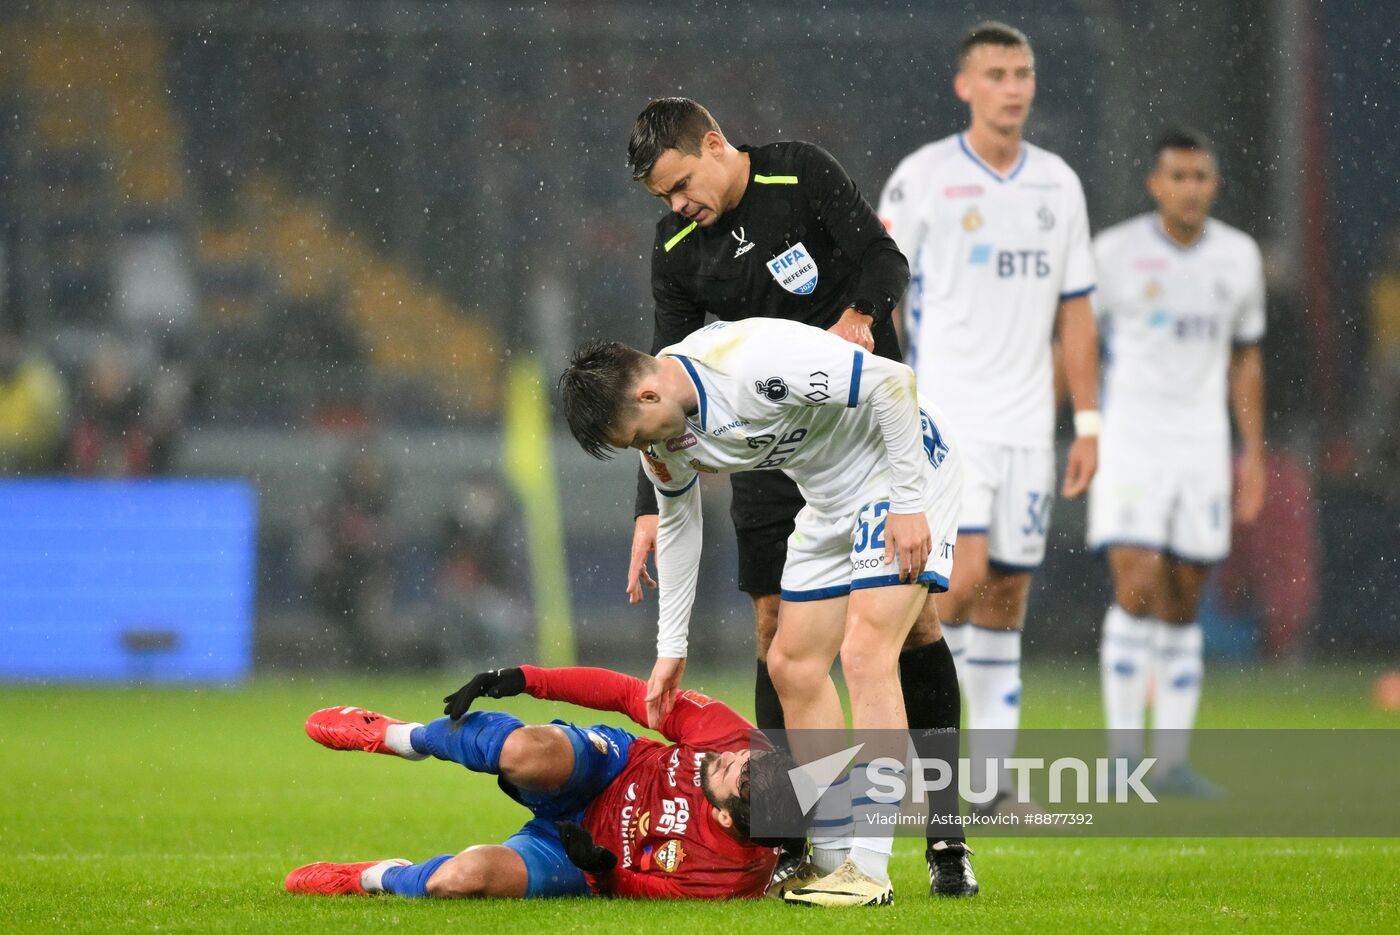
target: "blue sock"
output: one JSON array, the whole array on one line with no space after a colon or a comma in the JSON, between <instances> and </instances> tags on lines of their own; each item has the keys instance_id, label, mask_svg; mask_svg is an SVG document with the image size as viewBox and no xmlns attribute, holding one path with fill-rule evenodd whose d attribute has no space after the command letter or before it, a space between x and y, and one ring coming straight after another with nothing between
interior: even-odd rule
<instances>
[{"instance_id":1,"label":"blue sock","mask_svg":"<svg viewBox=\"0 0 1400 935\"><path fill-rule=\"evenodd\" d=\"M473 771L498 775L501 751L508 736L524 724L521 720L505 712L477 711L468 713L461 721L455 723L446 717L439 718L424 726L411 730L410 742L414 750L440 759L458 763Z\"/></svg>"},{"instance_id":2,"label":"blue sock","mask_svg":"<svg viewBox=\"0 0 1400 935\"><path fill-rule=\"evenodd\" d=\"M412 898L423 898L427 896L427 883L435 871L455 855L445 854L430 859L422 863L407 866L386 868L382 876L382 886L384 891L398 896Z\"/></svg>"}]
</instances>

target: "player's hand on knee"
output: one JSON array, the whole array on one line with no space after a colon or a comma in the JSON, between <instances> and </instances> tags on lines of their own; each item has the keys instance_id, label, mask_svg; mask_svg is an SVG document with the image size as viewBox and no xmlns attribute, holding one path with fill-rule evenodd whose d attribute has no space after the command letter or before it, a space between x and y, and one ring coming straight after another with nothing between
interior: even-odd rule
<instances>
[{"instance_id":1,"label":"player's hand on knee","mask_svg":"<svg viewBox=\"0 0 1400 935\"><path fill-rule=\"evenodd\" d=\"M636 517L629 566L627 588L629 603L639 603L643 597L642 582L654 589L658 586L650 574L647 566L649 557L655 550L657 538L658 514L641 514Z\"/></svg>"},{"instance_id":2,"label":"player's hand on knee","mask_svg":"<svg viewBox=\"0 0 1400 935\"><path fill-rule=\"evenodd\" d=\"M673 708L686 663L686 658L658 658L647 684L646 703L649 727L657 730Z\"/></svg>"},{"instance_id":3,"label":"player's hand on knee","mask_svg":"<svg viewBox=\"0 0 1400 935\"><path fill-rule=\"evenodd\" d=\"M571 862L581 870L595 875L608 872L616 866L617 858L615 854L606 848L594 842L589 832L579 824L571 821L555 821L555 825L560 835L565 852Z\"/></svg>"},{"instance_id":4,"label":"player's hand on knee","mask_svg":"<svg viewBox=\"0 0 1400 935\"><path fill-rule=\"evenodd\" d=\"M1067 499L1076 498L1087 490L1097 469L1098 461L1098 439L1094 436L1085 436L1076 439L1070 447L1065 476L1062 488L1062 495Z\"/></svg>"},{"instance_id":5,"label":"player's hand on knee","mask_svg":"<svg viewBox=\"0 0 1400 935\"><path fill-rule=\"evenodd\" d=\"M922 513L901 514L890 512L886 520L884 561L886 565L893 564L897 557L900 564L900 580L909 583L915 582L923 571L931 552L931 535L926 516Z\"/></svg>"},{"instance_id":6,"label":"player's hand on knee","mask_svg":"<svg viewBox=\"0 0 1400 935\"><path fill-rule=\"evenodd\" d=\"M463 717L476 699L481 697L500 698L515 696L524 692L526 688L526 680L522 669L517 667L482 672L473 677L466 685L444 698L445 704L444 713L454 721Z\"/></svg>"}]
</instances>

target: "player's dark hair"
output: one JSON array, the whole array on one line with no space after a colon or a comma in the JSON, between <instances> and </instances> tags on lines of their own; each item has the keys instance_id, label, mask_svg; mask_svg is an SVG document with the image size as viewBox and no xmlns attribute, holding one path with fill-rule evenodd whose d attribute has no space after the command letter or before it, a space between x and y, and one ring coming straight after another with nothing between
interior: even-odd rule
<instances>
[{"instance_id":1,"label":"player's dark hair","mask_svg":"<svg viewBox=\"0 0 1400 935\"><path fill-rule=\"evenodd\" d=\"M699 155L703 138L710 131L720 132L718 124L707 109L695 101L681 97L668 97L651 101L636 119L628 145L628 162L634 180L641 180L650 174L656 162L666 150L673 149L685 155Z\"/></svg>"},{"instance_id":2,"label":"player's dark hair","mask_svg":"<svg viewBox=\"0 0 1400 935\"><path fill-rule=\"evenodd\" d=\"M1005 23L989 20L981 23L971 29L961 40L958 47L958 57L959 67L964 66L972 49L982 45L992 45L1009 48L1023 47L1030 50L1031 44L1025 33Z\"/></svg>"},{"instance_id":3,"label":"player's dark hair","mask_svg":"<svg viewBox=\"0 0 1400 935\"><path fill-rule=\"evenodd\" d=\"M1214 158L1214 149L1208 137L1200 131L1189 127L1179 126L1170 128L1159 137L1154 148L1154 160L1159 158L1165 150L1182 150L1203 152Z\"/></svg>"},{"instance_id":4,"label":"player's dark hair","mask_svg":"<svg viewBox=\"0 0 1400 935\"><path fill-rule=\"evenodd\" d=\"M766 815L767 823L773 827L801 827L805 821L789 777L789 770L796 768L796 764L788 754L777 751L754 750L746 764L740 769L737 794L723 799L716 799L707 781L702 782L702 790L713 807L726 810L730 815L736 830L742 838L763 846L777 846L785 843L788 837L754 838L752 832L753 805L756 800L770 814Z\"/></svg>"},{"instance_id":5,"label":"player's dark hair","mask_svg":"<svg viewBox=\"0 0 1400 935\"><path fill-rule=\"evenodd\" d=\"M612 449L606 434L634 404L629 393L653 360L647 355L622 343L593 340L579 345L558 382L566 420L573 435L587 453L601 460L610 460Z\"/></svg>"}]
</instances>

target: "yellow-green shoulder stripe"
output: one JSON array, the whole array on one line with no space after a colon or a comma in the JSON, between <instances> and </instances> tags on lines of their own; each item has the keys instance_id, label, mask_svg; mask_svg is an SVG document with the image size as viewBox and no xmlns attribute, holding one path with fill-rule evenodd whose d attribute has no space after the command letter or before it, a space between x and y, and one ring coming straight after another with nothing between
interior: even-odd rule
<instances>
[{"instance_id":1,"label":"yellow-green shoulder stripe","mask_svg":"<svg viewBox=\"0 0 1400 935\"><path fill-rule=\"evenodd\" d=\"M676 234L665 243L664 248L664 252L669 252L682 240L698 226L698 222L692 221L689 225Z\"/></svg>"},{"instance_id":2,"label":"yellow-green shoulder stripe","mask_svg":"<svg viewBox=\"0 0 1400 935\"><path fill-rule=\"evenodd\" d=\"M798 184L798 177L790 175L768 176L756 174L752 177L756 183L763 184Z\"/></svg>"}]
</instances>

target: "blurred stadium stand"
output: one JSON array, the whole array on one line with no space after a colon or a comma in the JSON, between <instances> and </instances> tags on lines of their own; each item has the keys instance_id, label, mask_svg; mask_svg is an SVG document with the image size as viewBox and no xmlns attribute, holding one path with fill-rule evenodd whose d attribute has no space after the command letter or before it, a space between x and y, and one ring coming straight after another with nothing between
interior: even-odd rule
<instances>
[{"instance_id":1,"label":"blurred stadium stand","mask_svg":"<svg viewBox=\"0 0 1400 935\"><path fill-rule=\"evenodd\" d=\"M831 149L872 196L902 154L963 124L964 110L950 91L952 44L981 12L886 0L763 4L717 3L700 10L628 0L510 6L484 0L278 0L274 2L29 0L0 5L0 264L4 319L60 367L77 397L92 357L121 342L153 406L176 420L160 472L248 477L260 494L258 660L265 666L331 664L334 627L317 608L301 560L309 517L332 496L346 453L372 447L388 462L391 587L373 630L379 665L444 662L465 639L443 621L436 575L444 561L440 523L457 509L464 480L500 477L498 408L512 353L533 351L553 374L577 339L594 335L646 343L651 336L648 261L657 209L623 169L627 129L648 97L681 92L706 101L734 140L811 139ZM1392 600L1400 573L1400 381L1375 385L1389 292L1370 284L1394 273L1396 141L1385 38L1400 32L1400 7L1330 0L1229 0L1219 3L1059 1L998 8L1034 39L1040 89L1028 137L1063 155L1082 176L1096 230L1147 207L1141 185L1151 141L1167 122L1190 121L1216 138L1226 182L1217 213L1263 243L1270 273L1269 432L1317 522L1316 611L1298 627L1310 652L1399 650L1400 626ZM561 434L557 444L580 653L588 660L643 660L652 612L621 601L631 509L631 463L598 466ZM1083 506L1058 504L1049 559L1033 600L1032 653L1089 654L1106 595L1103 569L1083 551ZM721 483L707 489L711 532L696 655L742 659L751 624L746 602L731 589L734 559ZM1257 583L1242 602L1220 593L1212 645L1249 652L1283 592ZM1275 536L1254 560L1256 576L1297 577L1296 540ZM503 542L519 581L529 576L518 541Z\"/></svg>"}]
</instances>

